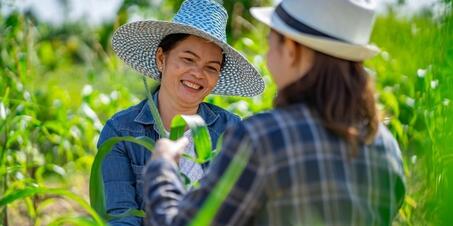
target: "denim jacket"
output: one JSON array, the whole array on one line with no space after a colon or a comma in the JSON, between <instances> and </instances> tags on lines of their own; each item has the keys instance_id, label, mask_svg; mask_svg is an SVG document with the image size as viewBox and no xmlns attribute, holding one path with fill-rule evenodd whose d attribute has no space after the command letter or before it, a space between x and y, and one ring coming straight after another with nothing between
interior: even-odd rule
<instances>
[{"instance_id":1,"label":"denim jacket","mask_svg":"<svg viewBox=\"0 0 453 226\"><path fill-rule=\"evenodd\" d=\"M129 142L119 142L105 158L103 162L102 171L105 189L107 213L112 214L117 214L125 212L128 208L144 209L143 196L143 170L144 166L152 154L143 147L137 144ZM110 119L106 123L102 131L97 145L98 147L109 138L119 136L134 136L132 137L147 136L154 140L159 138L147 101L143 99L139 104L117 113ZM201 103L198 110L198 114L204 119L208 127L213 147L215 147L218 139L228 125L240 121L239 117L219 107L206 103ZM110 220L109 225L142 225L144 221L140 217L129 217L111 221ZM153 100L157 103L158 92L153 94Z\"/></svg>"}]
</instances>

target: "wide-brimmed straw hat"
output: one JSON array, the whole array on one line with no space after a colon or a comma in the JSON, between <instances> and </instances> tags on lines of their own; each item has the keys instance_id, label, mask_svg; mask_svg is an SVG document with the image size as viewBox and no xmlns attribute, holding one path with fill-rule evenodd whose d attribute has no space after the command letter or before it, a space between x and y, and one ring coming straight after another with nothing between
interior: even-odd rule
<instances>
[{"instance_id":1,"label":"wide-brimmed straw hat","mask_svg":"<svg viewBox=\"0 0 453 226\"><path fill-rule=\"evenodd\" d=\"M143 74L157 80L160 80L159 71L156 64L156 51L163 38L170 34L179 33L184 33L194 35L205 39L211 41L222 48L225 62L222 68L219 80L212 92L213 94L243 96L253 96L261 94L264 89L264 82L257 70L239 53L232 48L227 42L226 37L226 27L228 16L226 11L223 6L212 0L186 0L181 6L179 10L171 22L151 20L134 22L123 25L114 33L112 40L113 49L120 58L134 69Z\"/></svg>"},{"instance_id":2,"label":"wide-brimmed straw hat","mask_svg":"<svg viewBox=\"0 0 453 226\"><path fill-rule=\"evenodd\" d=\"M286 36L306 46L323 53L343 59L354 61L362 61L376 55L379 51L378 47L368 44L372 30L376 5L375 1L369 0L283 0L280 4L275 7L266 7L252 8L251 12L254 17L265 24Z\"/></svg>"}]
</instances>

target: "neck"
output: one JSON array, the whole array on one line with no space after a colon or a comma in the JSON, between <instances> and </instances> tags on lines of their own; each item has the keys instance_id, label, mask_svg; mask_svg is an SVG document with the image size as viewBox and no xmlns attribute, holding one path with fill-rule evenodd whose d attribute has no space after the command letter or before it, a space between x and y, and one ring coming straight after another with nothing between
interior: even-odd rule
<instances>
[{"instance_id":1,"label":"neck","mask_svg":"<svg viewBox=\"0 0 453 226\"><path fill-rule=\"evenodd\" d=\"M163 122L164 126L167 131L169 131L171 126L171 121L175 116L179 114L190 115L196 114L198 110L199 105L180 104L182 103L175 98L177 97L172 96L164 89L160 89L158 95L158 106L157 106Z\"/></svg>"}]
</instances>

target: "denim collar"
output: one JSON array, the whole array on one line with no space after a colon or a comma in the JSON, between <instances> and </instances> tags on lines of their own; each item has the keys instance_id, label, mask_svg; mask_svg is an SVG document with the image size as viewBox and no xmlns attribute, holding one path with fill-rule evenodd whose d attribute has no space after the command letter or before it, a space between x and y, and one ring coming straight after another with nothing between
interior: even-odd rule
<instances>
[{"instance_id":1,"label":"denim collar","mask_svg":"<svg viewBox=\"0 0 453 226\"><path fill-rule=\"evenodd\" d=\"M201 103L198 110L197 114L201 116L209 127L211 125L219 118L219 114L215 112L205 103ZM142 108L139 113L134 120L135 122L140 123L146 125L150 125L154 124L154 119L152 116L149 106L148 101L146 100L142 107ZM158 104L158 91L156 91L153 95L152 97L157 106Z\"/></svg>"}]
</instances>

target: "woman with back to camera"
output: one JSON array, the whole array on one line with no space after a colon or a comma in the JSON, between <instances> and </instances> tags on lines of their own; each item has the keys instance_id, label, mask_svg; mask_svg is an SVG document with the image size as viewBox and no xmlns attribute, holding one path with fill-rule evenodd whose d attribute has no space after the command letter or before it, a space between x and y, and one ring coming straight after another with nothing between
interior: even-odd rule
<instances>
[{"instance_id":1,"label":"woman with back to camera","mask_svg":"<svg viewBox=\"0 0 453 226\"><path fill-rule=\"evenodd\" d=\"M405 192L403 165L398 144L387 128L379 122L373 90L370 84L370 78L362 63L378 53L378 49L368 44L374 19L375 5L374 1L356 0L283 0L277 7L252 9L253 16L271 28L268 38L269 48L267 55L267 64L278 89L274 110L253 116L226 130L221 151L210 167L199 188L188 192L184 190L178 177L175 162L187 142L184 138L174 142L164 139L158 141L154 155L145 170L145 201L147 216L146 223L150 225L188 225L218 182L236 155L247 153L251 156L241 174L217 212L211 225L391 225L403 201Z\"/></svg>"},{"instance_id":2,"label":"woman with back to camera","mask_svg":"<svg viewBox=\"0 0 453 226\"><path fill-rule=\"evenodd\" d=\"M157 106L166 131L169 131L172 118L179 114L191 115L198 114L203 118L207 125L211 137L212 147L216 147L216 142L228 124L233 124L239 121L239 117L217 106L202 102L209 93L225 95L252 96L260 94L264 88L264 82L253 66L226 42L226 32L227 12L221 5L212 0L186 0L171 22L150 20L133 22L120 27L113 35L112 46L117 55L133 68L145 75L160 81L159 89L151 95ZM129 209L143 209L143 167L152 154L142 146L129 142L121 142L114 147L103 162L103 176L105 188L107 213L112 214L122 214ZM109 138L119 136L147 136L154 140L160 138L146 99L137 105L116 114L105 124L98 142L98 147ZM178 164L181 170L192 182L201 178L205 171L206 165L201 165L181 158ZM138 217L128 217L110 221L109 225L142 225L143 219ZM192 144L185 148L186 153L195 156L194 148ZM183 136L191 138L189 129Z\"/></svg>"}]
</instances>

